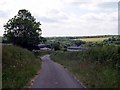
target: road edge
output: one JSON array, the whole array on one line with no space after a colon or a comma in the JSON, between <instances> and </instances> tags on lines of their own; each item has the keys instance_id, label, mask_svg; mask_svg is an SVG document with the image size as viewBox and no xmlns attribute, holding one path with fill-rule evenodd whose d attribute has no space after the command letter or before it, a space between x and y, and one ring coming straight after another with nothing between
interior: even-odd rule
<instances>
[{"instance_id":1,"label":"road edge","mask_svg":"<svg viewBox=\"0 0 120 90\"><path fill-rule=\"evenodd\" d=\"M52 60L54 63L60 65L63 69L64 67L65 71L69 73L71 77L73 77L77 82L78 83L84 88L88 88L81 82L80 81L76 76L77 75L74 75L71 71L70 73L70 69L69 71L67 67L66 69L63 65L53 61L54 60ZM50 59L51 59L51 58L50 57Z\"/></svg>"},{"instance_id":2,"label":"road edge","mask_svg":"<svg viewBox=\"0 0 120 90\"><path fill-rule=\"evenodd\" d=\"M35 75L24 87L25 88L31 88L35 80L39 75L43 66L43 62L41 60L41 67L39 71L38 69L38 71ZM40 56L40 58L41 58L41 57Z\"/></svg>"}]
</instances>

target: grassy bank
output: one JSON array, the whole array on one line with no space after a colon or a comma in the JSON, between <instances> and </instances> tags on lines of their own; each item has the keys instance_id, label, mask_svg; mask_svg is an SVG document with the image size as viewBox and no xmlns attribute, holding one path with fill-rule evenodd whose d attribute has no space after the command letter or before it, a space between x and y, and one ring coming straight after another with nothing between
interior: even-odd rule
<instances>
[{"instance_id":1,"label":"grassy bank","mask_svg":"<svg viewBox=\"0 0 120 90\"><path fill-rule=\"evenodd\" d=\"M118 51L118 47L120 49L119 47L113 46L98 46L100 47L95 47L83 52L56 52L50 56L55 61L63 65L71 71L86 87L93 88L118 88L120 85L120 74L118 70L119 65L120 61L119 62L120 58Z\"/></svg>"},{"instance_id":2,"label":"grassy bank","mask_svg":"<svg viewBox=\"0 0 120 90\"><path fill-rule=\"evenodd\" d=\"M2 84L3 86L1 87L6 88L21 88L25 86L34 76L37 73L41 66L41 64L40 60L35 57L33 53L27 50L16 46L10 45L3 45L2 50L2 70L3 68L2 77Z\"/></svg>"}]
</instances>

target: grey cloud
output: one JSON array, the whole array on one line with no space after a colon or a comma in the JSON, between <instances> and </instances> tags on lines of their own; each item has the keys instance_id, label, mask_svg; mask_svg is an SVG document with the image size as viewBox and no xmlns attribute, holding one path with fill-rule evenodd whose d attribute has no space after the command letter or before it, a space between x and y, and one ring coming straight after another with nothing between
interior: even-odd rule
<instances>
[{"instance_id":1,"label":"grey cloud","mask_svg":"<svg viewBox=\"0 0 120 90\"><path fill-rule=\"evenodd\" d=\"M70 4L74 5L78 5L87 4L90 2L83 1L85 2L78 1L77 2L73 2Z\"/></svg>"},{"instance_id":2,"label":"grey cloud","mask_svg":"<svg viewBox=\"0 0 120 90\"><path fill-rule=\"evenodd\" d=\"M62 13L62 12L55 9L51 10L47 13L49 14L45 16L41 16L35 15L36 18L41 21L47 23L62 23L67 20L68 20L68 17L65 15L60 13Z\"/></svg>"},{"instance_id":3,"label":"grey cloud","mask_svg":"<svg viewBox=\"0 0 120 90\"><path fill-rule=\"evenodd\" d=\"M38 19L43 22L48 23L62 23L68 18L66 17L61 17L55 18L57 17L53 18L55 17L50 17L40 16L36 16L37 18Z\"/></svg>"},{"instance_id":4,"label":"grey cloud","mask_svg":"<svg viewBox=\"0 0 120 90\"><path fill-rule=\"evenodd\" d=\"M47 23L58 23L59 21L51 18L45 17L39 17L39 20Z\"/></svg>"},{"instance_id":5,"label":"grey cloud","mask_svg":"<svg viewBox=\"0 0 120 90\"><path fill-rule=\"evenodd\" d=\"M113 9L118 7L118 2L100 2L96 4L96 7L103 8L108 8ZM76 5L80 5L84 4L85 5L86 3L86 7L87 9L87 4L91 4L94 3L92 0L88 1L84 0L86 1L82 1L76 0L73 2L71 2L71 4Z\"/></svg>"},{"instance_id":6,"label":"grey cloud","mask_svg":"<svg viewBox=\"0 0 120 90\"><path fill-rule=\"evenodd\" d=\"M71 2L70 3L74 5L81 4L86 4L92 2L92 0L87 1L89 0L75 0Z\"/></svg>"},{"instance_id":7,"label":"grey cloud","mask_svg":"<svg viewBox=\"0 0 120 90\"><path fill-rule=\"evenodd\" d=\"M116 2L101 2L103 3L99 3L97 6L101 8L114 8L112 9L117 8L118 3Z\"/></svg>"},{"instance_id":8,"label":"grey cloud","mask_svg":"<svg viewBox=\"0 0 120 90\"><path fill-rule=\"evenodd\" d=\"M102 8L107 7L108 7L112 8L117 6L118 2L116 1L108 1L110 2L106 1L105 2L101 1L102 2L99 2L98 6L100 7L104 7ZM85 4L90 4L96 2L93 0L73 0L73 1L69 3L77 5L78 3L78 5Z\"/></svg>"}]
</instances>

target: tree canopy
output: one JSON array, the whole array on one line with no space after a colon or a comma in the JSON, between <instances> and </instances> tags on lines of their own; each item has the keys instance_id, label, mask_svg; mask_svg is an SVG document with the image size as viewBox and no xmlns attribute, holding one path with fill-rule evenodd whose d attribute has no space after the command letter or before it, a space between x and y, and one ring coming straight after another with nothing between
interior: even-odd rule
<instances>
[{"instance_id":1,"label":"tree canopy","mask_svg":"<svg viewBox=\"0 0 120 90\"><path fill-rule=\"evenodd\" d=\"M17 15L15 16L13 16L15 17L11 19L4 25L5 31L4 36L7 40L7 42L13 43L13 44L21 46L25 48L32 49L33 47L34 46L38 44L43 40L40 39L44 39L41 36L41 31L40 24L41 26L40 22L37 22L35 18L31 14L28 10L24 9L20 10L19 10Z\"/></svg>"}]
</instances>

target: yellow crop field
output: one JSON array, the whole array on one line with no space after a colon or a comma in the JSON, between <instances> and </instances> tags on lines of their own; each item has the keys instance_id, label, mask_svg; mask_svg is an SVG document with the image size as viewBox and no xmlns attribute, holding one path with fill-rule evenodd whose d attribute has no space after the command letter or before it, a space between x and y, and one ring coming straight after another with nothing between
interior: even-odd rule
<instances>
[{"instance_id":1,"label":"yellow crop field","mask_svg":"<svg viewBox=\"0 0 120 90\"><path fill-rule=\"evenodd\" d=\"M100 42L106 39L112 38L110 37L102 37L100 38L81 38L80 40L88 42Z\"/></svg>"}]
</instances>

